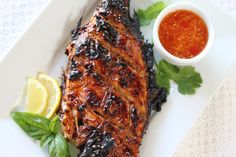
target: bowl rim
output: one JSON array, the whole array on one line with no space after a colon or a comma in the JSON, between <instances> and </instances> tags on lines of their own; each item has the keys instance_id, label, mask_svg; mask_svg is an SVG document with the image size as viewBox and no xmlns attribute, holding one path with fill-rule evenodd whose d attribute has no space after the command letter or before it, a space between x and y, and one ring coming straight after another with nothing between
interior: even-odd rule
<instances>
[{"instance_id":1,"label":"bowl rim","mask_svg":"<svg viewBox=\"0 0 236 157\"><path fill-rule=\"evenodd\" d=\"M188 2L179 2L170 5L163 10L157 17L154 25L153 32L153 36L154 46L158 51L164 59L173 64L183 66L191 65L198 62L204 58L208 53L210 49L212 46L214 38L214 28L213 24L207 14L198 6L192 3ZM202 18L206 25L208 29L208 40L206 45L204 49L196 56L192 58L186 59L177 57L173 55L165 49L160 41L159 36L159 27L164 17L170 13L175 11L177 10L188 10L195 13L196 14Z\"/></svg>"}]
</instances>

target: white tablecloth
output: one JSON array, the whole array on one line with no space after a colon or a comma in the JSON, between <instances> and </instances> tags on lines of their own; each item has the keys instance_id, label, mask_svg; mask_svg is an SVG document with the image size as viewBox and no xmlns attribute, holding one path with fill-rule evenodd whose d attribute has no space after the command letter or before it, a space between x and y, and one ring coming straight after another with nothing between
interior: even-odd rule
<instances>
[{"instance_id":1,"label":"white tablecloth","mask_svg":"<svg viewBox=\"0 0 236 157\"><path fill-rule=\"evenodd\" d=\"M236 63L232 70L228 75L225 80L222 87L218 91L215 96L210 102L204 112L200 117L197 122L179 147L174 156L175 157L236 157L236 80L235 82L236 74ZM22 34L30 25L37 16L42 8L46 6L49 0L0 0L0 60L9 50L12 46ZM217 5L231 16L236 19L236 0L210 0Z\"/></svg>"}]
</instances>

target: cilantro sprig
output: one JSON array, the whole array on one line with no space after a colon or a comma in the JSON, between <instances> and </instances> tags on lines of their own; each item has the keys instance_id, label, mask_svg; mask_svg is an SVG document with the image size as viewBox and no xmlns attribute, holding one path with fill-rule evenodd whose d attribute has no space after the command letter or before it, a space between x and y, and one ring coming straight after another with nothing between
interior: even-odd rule
<instances>
[{"instance_id":1,"label":"cilantro sprig","mask_svg":"<svg viewBox=\"0 0 236 157\"><path fill-rule=\"evenodd\" d=\"M50 155L50 157L70 157L69 147L68 144L64 138L59 132L60 128L60 125L58 116L57 116L52 120L50 120L40 115L31 113L21 112L13 112L11 115L15 122L31 137L36 140L40 141L40 146L44 148L47 144Z\"/></svg>"},{"instance_id":2,"label":"cilantro sprig","mask_svg":"<svg viewBox=\"0 0 236 157\"><path fill-rule=\"evenodd\" d=\"M170 82L171 80L175 82L178 86L178 90L181 94L186 95L191 95L195 94L197 89L201 87L202 81L201 74L196 71L194 67L190 66L183 67L179 67L171 64L163 60L162 60L157 64L156 65L157 67L156 80L159 87L163 87L167 89L167 90L169 94L170 88ZM161 1L157 1L157 2L150 6L146 9L145 10L139 9L138 8L137 14L139 18L139 21L141 26L148 25L150 24L152 20L156 18L163 9L167 6L165 2Z\"/></svg>"},{"instance_id":3,"label":"cilantro sprig","mask_svg":"<svg viewBox=\"0 0 236 157\"><path fill-rule=\"evenodd\" d=\"M150 24L152 20L156 18L162 10L166 7L166 3L162 1L157 1L157 2L153 4L146 9L145 10L141 9L138 9L137 14L139 18L139 21L141 26L148 25Z\"/></svg>"},{"instance_id":4,"label":"cilantro sprig","mask_svg":"<svg viewBox=\"0 0 236 157\"><path fill-rule=\"evenodd\" d=\"M202 79L200 73L197 72L194 67L190 66L183 67L179 67L171 64L163 60L161 60L157 65L156 63L157 68L157 72L156 76L157 84L161 87L163 87L170 91L170 80L174 81L178 86L178 90L181 94L186 95L191 95L195 94L197 89L201 87L202 81Z\"/></svg>"}]
</instances>

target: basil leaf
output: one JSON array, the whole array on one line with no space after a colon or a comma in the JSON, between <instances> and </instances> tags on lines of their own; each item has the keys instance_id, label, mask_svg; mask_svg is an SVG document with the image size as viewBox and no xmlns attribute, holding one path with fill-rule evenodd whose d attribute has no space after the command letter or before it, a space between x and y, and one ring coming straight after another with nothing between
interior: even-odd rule
<instances>
[{"instance_id":1,"label":"basil leaf","mask_svg":"<svg viewBox=\"0 0 236 157\"><path fill-rule=\"evenodd\" d=\"M64 138L61 134L57 134L56 136L55 134L55 137L49 144L48 148L50 153L50 157L70 157L69 147L68 144Z\"/></svg>"},{"instance_id":2,"label":"basil leaf","mask_svg":"<svg viewBox=\"0 0 236 157\"><path fill-rule=\"evenodd\" d=\"M60 125L59 118L57 115L50 123L49 128L52 132L57 133L58 133L59 129L60 129Z\"/></svg>"},{"instance_id":3,"label":"basil leaf","mask_svg":"<svg viewBox=\"0 0 236 157\"><path fill-rule=\"evenodd\" d=\"M47 145L54 139L55 135L53 134L48 134L44 135L41 139L40 144L41 147L45 147Z\"/></svg>"},{"instance_id":4,"label":"basil leaf","mask_svg":"<svg viewBox=\"0 0 236 157\"><path fill-rule=\"evenodd\" d=\"M19 112L13 112L11 115L16 123L25 131L28 135L37 140L41 140L42 137L46 134L50 134L51 132L48 128L48 127L50 123L49 119L46 118L42 116L35 114L31 113Z\"/></svg>"},{"instance_id":5,"label":"basil leaf","mask_svg":"<svg viewBox=\"0 0 236 157\"><path fill-rule=\"evenodd\" d=\"M60 124L58 116L56 116L50 123L50 120L40 115L34 114L32 113L14 112L11 115L17 124L30 136L35 139L40 141L40 146L43 147L47 145L48 145L49 152L51 157L70 157L69 147L67 142L62 135L58 133L60 128Z\"/></svg>"}]
</instances>

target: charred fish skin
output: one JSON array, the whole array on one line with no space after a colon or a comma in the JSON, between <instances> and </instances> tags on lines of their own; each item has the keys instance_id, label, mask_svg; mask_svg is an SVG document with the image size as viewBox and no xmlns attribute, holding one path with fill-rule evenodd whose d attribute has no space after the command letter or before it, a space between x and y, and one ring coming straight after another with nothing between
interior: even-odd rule
<instances>
[{"instance_id":1,"label":"charred fish skin","mask_svg":"<svg viewBox=\"0 0 236 157\"><path fill-rule=\"evenodd\" d=\"M71 42L67 46L66 53L68 60L68 65L62 76L62 101L59 113L63 132L65 137L73 143L80 151L77 157L137 157L139 153L139 147L141 144L143 136L148 125L150 113L153 108L160 110L161 105L166 99L166 89L158 88L155 82L155 76L154 59L152 45L145 41L141 33L138 19L135 13L133 18L130 17L129 0L102 0L98 6L93 16L87 24L81 27L81 19L78 23L76 28L72 32Z\"/></svg>"}]
</instances>

